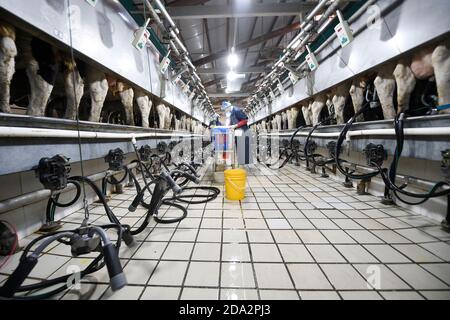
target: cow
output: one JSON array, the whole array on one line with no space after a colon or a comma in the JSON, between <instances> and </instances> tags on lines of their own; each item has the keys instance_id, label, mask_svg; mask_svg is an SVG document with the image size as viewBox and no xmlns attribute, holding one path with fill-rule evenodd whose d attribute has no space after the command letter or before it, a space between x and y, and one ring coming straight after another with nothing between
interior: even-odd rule
<instances>
[{"instance_id":1,"label":"cow","mask_svg":"<svg viewBox=\"0 0 450 320\"><path fill-rule=\"evenodd\" d=\"M140 90L137 90L135 99L141 113L142 123L142 127L147 128L149 128L149 118L152 106L152 102L149 98L147 94Z\"/></svg>"},{"instance_id":2,"label":"cow","mask_svg":"<svg viewBox=\"0 0 450 320\"><path fill-rule=\"evenodd\" d=\"M354 110L355 114L359 112L362 108L364 104L365 100L365 91L367 87L367 80L364 78L359 78L354 80L353 79L350 89L349 93L351 97ZM364 121L364 115L362 114L358 116L354 119L358 122L360 122Z\"/></svg>"},{"instance_id":3,"label":"cow","mask_svg":"<svg viewBox=\"0 0 450 320\"><path fill-rule=\"evenodd\" d=\"M18 59L18 65L24 67L29 81L30 89L30 95L29 104L27 108L27 114L33 116L44 116L49 99L53 89L57 74L59 70L59 62L57 50L47 43L35 37L25 34L21 34L17 37Z\"/></svg>"},{"instance_id":4,"label":"cow","mask_svg":"<svg viewBox=\"0 0 450 320\"><path fill-rule=\"evenodd\" d=\"M403 57L394 64L390 63L381 67L374 82L383 110L384 119L393 119L395 115L403 112L409 109L411 95L416 85L416 80L425 80L434 77L438 93L439 105L445 105L450 103L450 38L437 45L431 45L414 52L411 56ZM397 88L397 110L394 106L394 96L395 88ZM450 109L444 109L440 113L450 113Z\"/></svg>"},{"instance_id":5,"label":"cow","mask_svg":"<svg viewBox=\"0 0 450 320\"><path fill-rule=\"evenodd\" d=\"M156 108L159 118L159 129L165 129L166 123L166 117L167 115L166 110L166 106L163 104L159 104Z\"/></svg>"},{"instance_id":6,"label":"cow","mask_svg":"<svg viewBox=\"0 0 450 320\"><path fill-rule=\"evenodd\" d=\"M288 129L291 130L296 128L297 120L299 112L299 111L298 107L292 107L290 110L290 114L291 114L290 118L288 122Z\"/></svg>"},{"instance_id":7,"label":"cow","mask_svg":"<svg viewBox=\"0 0 450 320\"><path fill-rule=\"evenodd\" d=\"M347 99L349 95L349 92L351 85L349 82L344 82L343 84L339 85L332 89L332 96L331 101L332 105L334 108L334 112L336 119L336 123L339 124L343 124L344 122L344 108L346 104ZM329 110L329 114L331 115L332 114L331 110Z\"/></svg>"},{"instance_id":8,"label":"cow","mask_svg":"<svg viewBox=\"0 0 450 320\"><path fill-rule=\"evenodd\" d=\"M174 123L175 127L175 130L178 131L180 130L181 126L181 120L179 120L175 115L175 125Z\"/></svg>"},{"instance_id":9,"label":"cow","mask_svg":"<svg viewBox=\"0 0 450 320\"><path fill-rule=\"evenodd\" d=\"M65 93L67 100L66 110L64 118L74 120L78 118L78 113L81 100L84 93L84 81L81 76L75 61L68 57L63 57L64 71L64 83Z\"/></svg>"},{"instance_id":10,"label":"cow","mask_svg":"<svg viewBox=\"0 0 450 320\"><path fill-rule=\"evenodd\" d=\"M100 122L101 113L103 108L104 104L109 88L108 82L105 73L102 72L94 68L88 68L87 73L87 79L89 90L91 103L91 107L89 116L88 120L92 122Z\"/></svg>"},{"instance_id":11,"label":"cow","mask_svg":"<svg viewBox=\"0 0 450 320\"><path fill-rule=\"evenodd\" d=\"M320 115L324 106L325 106L327 98L325 94L320 94L315 96L314 100L311 105L312 121L312 125L317 125L320 121Z\"/></svg>"},{"instance_id":12,"label":"cow","mask_svg":"<svg viewBox=\"0 0 450 320\"><path fill-rule=\"evenodd\" d=\"M16 33L14 27L4 22L0 21L0 112L11 113L10 104L10 89L11 81L15 72L15 59L18 53L15 41L16 39Z\"/></svg>"},{"instance_id":13,"label":"cow","mask_svg":"<svg viewBox=\"0 0 450 320\"><path fill-rule=\"evenodd\" d=\"M303 105L302 106L302 111L305 122L306 125L308 126L312 125L312 112L311 114L312 106L312 101L313 103L312 99L310 102Z\"/></svg>"},{"instance_id":14,"label":"cow","mask_svg":"<svg viewBox=\"0 0 450 320\"><path fill-rule=\"evenodd\" d=\"M378 70L377 75L374 81L374 85L378 94L382 109L384 119L393 119L396 114L396 110L394 104L394 91L396 86L396 82L393 73L395 68L395 64L390 63L383 66Z\"/></svg>"},{"instance_id":15,"label":"cow","mask_svg":"<svg viewBox=\"0 0 450 320\"><path fill-rule=\"evenodd\" d=\"M261 129L263 132L267 132L267 125L266 120L262 120L261 123Z\"/></svg>"},{"instance_id":16,"label":"cow","mask_svg":"<svg viewBox=\"0 0 450 320\"><path fill-rule=\"evenodd\" d=\"M288 122L287 111L285 111L281 113L282 128L280 129L287 130L288 128Z\"/></svg>"},{"instance_id":17,"label":"cow","mask_svg":"<svg viewBox=\"0 0 450 320\"><path fill-rule=\"evenodd\" d=\"M278 131L282 130L282 116L279 114L278 114L276 115L275 116L276 130Z\"/></svg>"}]
</instances>

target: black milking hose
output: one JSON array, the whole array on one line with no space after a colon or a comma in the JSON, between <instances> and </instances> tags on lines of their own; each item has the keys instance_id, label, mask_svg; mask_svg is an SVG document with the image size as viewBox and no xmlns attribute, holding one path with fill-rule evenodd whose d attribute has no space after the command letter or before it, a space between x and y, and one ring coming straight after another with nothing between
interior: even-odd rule
<instances>
[{"instance_id":1,"label":"black milking hose","mask_svg":"<svg viewBox=\"0 0 450 320\"><path fill-rule=\"evenodd\" d=\"M359 175L347 172L344 170L341 164L342 160L339 159L339 155L341 151L341 147L346 135L356 118L369 108L370 108L370 103L366 103L358 112L356 112L354 116L346 123L339 136L336 143L335 156L335 162L336 166L341 173L348 178L353 179L369 179L378 175L381 171L376 171L371 173L363 174L359 174Z\"/></svg>"},{"instance_id":2,"label":"black milking hose","mask_svg":"<svg viewBox=\"0 0 450 320\"><path fill-rule=\"evenodd\" d=\"M443 190L438 192L436 190L444 186L450 186L448 182L441 181L437 183L425 194L409 192L405 190L406 185L400 187L395 184L395 180L399 161L403 150L404 138L404 126L405 114L402 113L396 117L394 121L396 136L396 147L394 155L388 174L386 173L387 169L381 169L381 167L376 164L372 164L377 167L380 172L386 186L393 191L399 200L410 205L415 205L422 204L430 198L448 195L450 193L450 189ZM423 199L421 201L414 203L405 200L398 196L399 193L410 197Z\"/></svg>"}]
</instances>

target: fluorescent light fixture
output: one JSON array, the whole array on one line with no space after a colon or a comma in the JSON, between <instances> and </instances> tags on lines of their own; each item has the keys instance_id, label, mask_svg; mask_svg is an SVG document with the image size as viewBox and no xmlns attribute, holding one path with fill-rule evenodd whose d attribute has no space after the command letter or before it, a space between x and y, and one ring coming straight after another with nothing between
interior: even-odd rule
<instances>
[{"instance_id":1,"label":"fluorescent light fixture","mask_svg":"<svg viewBox=\"0 0 450 320\"><path fill-rule=\"evenodd\" d=\"M233 71L229 71L227 74L227 80L230 81L235 81L233 80L237 79L237 74Z\"/></svg>"},{"instance_id":2,"label":"fluorescent light fixture","mask_svg":"<svg viewBox=\"0 0 450 320\"><path fill-rule=\"evenodd\" d=\"M245 78L245 74L239 74L233 71L229 71L227 74L227 80L229 81L233 81L237 79L240 79Z\"/></svg>"},{"instance_id":3,"label":"fluorescent light fixture","mask_svg":"<svg viewBox=\"0 0 450 320\"><path fill-rule=\"evenodd\" d=\"M301 42L301 39L300 38L296 40L292 45L292 47L294 50L298 48Z\"/></svg>"},{"instance_id":4,"label":"fluorescent light fixture","mask_svg":"<svg viewBox=\"0 0 450 320\"><path fill-rule=\"evenodd\" d=\"M233 46L231 53L229 54L227 59L228 65L230 68L234 68L238 65L239 61L239 59L235 52L234 53L234 48Z\"/></svg>"}]
</instances>

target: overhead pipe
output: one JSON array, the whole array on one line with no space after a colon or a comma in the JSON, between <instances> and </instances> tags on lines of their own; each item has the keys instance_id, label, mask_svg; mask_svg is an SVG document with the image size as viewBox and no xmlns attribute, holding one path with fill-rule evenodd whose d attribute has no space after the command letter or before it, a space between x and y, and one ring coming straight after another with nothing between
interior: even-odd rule
<instances>
[{"instance_id":1,"label":"overhead pipe","mask_svg":"<svg viewBox=\"0 0 450 320\"><path fill-rule=\"evenodd\" d=\"M173 29L175 29L177 34L179 33L179 31L176 25L171 17L168 13L165 7L161 2L160 0L154 0L161 12L165 17Z\"/></svg>"},{"instance_id":2,"label":"overhead pipe","mask_svg":"<svg viewBox=\"0 0 450 320\"><path fill-rule=\"evenodd\" d=\"M308 23L293 40L291 40L290 44L301 40L300 44L297 47L294 51L290 50L286 50L285 54L280 58L278 66L286 59L286 63L287 63L298 58L300 48L304 47L308 42L312 35L309 31L314 27L314 23ZM318 22L319 25L322 24L319 28L317 34L320 34L332 21L328 19L337 9L342 0L336 0L331 3ZM324 5L321 1L307 17L304 22L306 23L312 19L327 2L326 0ZM277 70L274 65L274 69L264 78L266 79L270 78ZM363 7L354 14L360 16L364 12ZM297 68L297 71L304 66L305 62L304 60ZM366 3L364 6L367 9L370 4ZM289 82L287 78L282 82L284 83ZM281 76L285 70L284 70L277 76ZM306 36L302 39L300 38L304 35ZM293 56L293 52L296 54Z\"/></svg>"},{"instance_id":3,"label":"overhead pipe","mask_svg":"<svg viewBox=\"0 0 450 320\"><path fill-rule=\"evenodd\" d=\"M293 52L297 53L300 48L304 46L311 36L308 32L315 26L311 21L314 17L328 2L327 0L322 0L313 10L306 18L304 22L301 25L301 30L299 34L293 39L291 41L287 47L285 54L280 58L274 66L272 70L264 79L269 79L276 71L278 66L292 55ZM319 24L329 17L338 6L342 0L335 0L329 6L319 21ZM292 51L291 49L294 43L298 42L305 34L306 36L301 41L300 45Z\"/></svg>"},{"instance_id":4,"label":"overhead pipe","mask_svg":"<svg viewBox=\"0 0 450 320\"><path fill-rule=\"evenodd\" d=\"M354 13L348 20L349 24L353 23L357 19L365 12L369 6L376 2L376 0L368 0L365 4ZM319 48L318 48L313 52L316 54L320 52L327 46L337 37L335 33L333 33L325 42L321 44ZM324 30L330 25L332 21L331 20L327 20L324 24L320 26L317 33L320 34ZM295 70L297 71L301 70L306 63L306 61L304 61L298 65ZM302 42L300 42L298 46L299 48L305 45L306 41ZM283 84L287 83L290 81L287 77L283 80ZM294 60L295 60L299 57L295 55ZM337 12L341 12L338 9Z\"/></svg>"},{"instance_id":5,"label":"overhead pipe","mask_svg":"<svg viewBox=\"0 0 450 320\"><path fill-rule=\"evenodd\" d=\"M302 22L301 27L302 31L304 29L307 23L309 23L310 20L314 18L314 17L328 2L328 0L321 0L315 7L306 17L304 21ZM286 49L290 49L297 40L302 36L302 32L301 32L295 37L294 37L288 45Z\"/></svg>"},{"instance_id":6,"label":"overhead pipe","mask_svg":"<svg viewBox=\"0 0 450 320\"><path fill-rule=\"evenodd\" d=\"M169 39L169 44L171 48L175 53L178 57L182 55L181 54L175 44L172 39L170 41Z\"/></svg>"},{"instance_id":7,"label":"overhead pipe","mask_svg":"<svg viewBox=\"0 0 450 320\"><path fill-rule=\"evenodd\" d=\"M168 31L165 27L161 19L156 11L148 0L145 0L145 3L152 17L155 21L159 29L164 33L168 33L171 37L169 44L173 50L176 56L180 58L185 60L189 67L193 70L195 78L201 83L201 79L195 74L196 68L188 57L189 53L187 49L181 41L177 34L179 34L179 30L161 2L159 0L155 0L155 2L159 8L161 12L170 24L171 28L170 27Z\"/></svg>"},{"instance_id":8,"label":"overhead pipe","mask_svg":"<svg viewBox=\"0 0 450 320\"><path fill-rule=\"evenodd\" d=\"M348 19L348 23L350 24L357 20L360 16L366 12L367 8L376 2L378 0L369 0L360 8ZM316 53L320 52L328 45L337 37L335 33L333 33L325 42L321 44L322 45L313 52ZM331 20L327 20L318 30L318 34L319 34L330 25L332 21ZM296 69L297 71L303 68L303 67L306 63L304 60ZM307 42L302 42L298 47L300 48ZM289 78L285 78L287 79L284 79L283 83L289 82ZM295 57L295 59L299 57Z\"/></svg>"}]
</instances>

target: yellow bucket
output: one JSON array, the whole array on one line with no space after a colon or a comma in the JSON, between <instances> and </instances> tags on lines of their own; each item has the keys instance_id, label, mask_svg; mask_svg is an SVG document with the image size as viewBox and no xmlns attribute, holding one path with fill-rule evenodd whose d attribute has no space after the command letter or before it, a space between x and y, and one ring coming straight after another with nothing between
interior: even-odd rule
<instances>
[{"instance_id":1,"label":"yellow bucket","mask_svg":"<svg viewBox=\"0 0 450 320\"><path fill-rule=\"evenodd\" d=\"M241 200L245 198L245 193L247 176L247 172L243 169L230 169L224 171L225 182L226 198L229 200Z\"/></svg>"}]
</instances>

